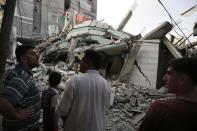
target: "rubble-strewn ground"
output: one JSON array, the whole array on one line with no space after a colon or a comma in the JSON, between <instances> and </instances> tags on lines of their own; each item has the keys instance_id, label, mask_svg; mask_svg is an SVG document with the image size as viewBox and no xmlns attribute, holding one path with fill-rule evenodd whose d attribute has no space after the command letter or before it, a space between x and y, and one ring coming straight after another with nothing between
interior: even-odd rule
<instances>
[{"instance_id":1,"label":"rubble-strewn ground","mask_svg":"<svg viewBox=\"0 0 197 131\"><path fill-rule=\"evenodd\" d=\"M107 127L107 131L136 131L138 128L150 104L154 101L158 99L168 99L169 97L173 97L173 95L167 94L162 91L160 92L156 90L152 89L143 89L139 87L129 84L121 83L116 81L112 81L111 83L113 94L114 92L114 101L112 106L111 106L109 111L107 115L107 119L106 123Z\"/></svg>"}]
</instances>

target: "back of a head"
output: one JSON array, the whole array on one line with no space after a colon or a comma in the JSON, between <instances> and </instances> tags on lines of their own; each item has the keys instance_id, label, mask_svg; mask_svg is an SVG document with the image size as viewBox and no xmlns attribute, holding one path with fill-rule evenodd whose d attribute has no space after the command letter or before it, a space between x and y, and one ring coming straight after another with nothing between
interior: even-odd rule
<instances>
[{"instance_id":1,"label":"back of a head","mask_svg":"<svg viewBox=\"0 0 197 131\"><path fill-rule=\"evenodd\" d=\"M48 82L49 80L49 85L52 87L54 87L58 85L60 83L61 79L61 74L58 72L52 72L49 74L49 78Z\"/></svg>"},{"instance_id":2,"label":"back of a head","mask_svg":"<svg viewBox=\"0 0 197 131\"><path fill-rule=\"evenodd\" d=\"M16 58L19 63L20 61L21 56L23 56L27 51L31 49L35 49L36 48L32 45L20 45L19 47L18 45L15 51Z\"/></svg>"},{"instance_id":3,"label":"back of a head","mask_svg":"<svg viewBox=\"0 0 197 131\"><path fill-rule=\"evenodd\" d=\"M192 80L195 85L197 85L197 59L195 58L177 58L179 59L174 59L169 62L169 66L173 67L173 68L176 72L181 74L184 73L182 74L187 74Z\"/></svg>"},{"instance_id":4,"label":"back of a head","mask_svg":"<svg viewBox=\"0 0 197 131\"><path fill-rule=\"evenodd\" d=\"M97 68L97 70L100 69L102 60L101 57L101 55L97 52L93 50L86 50L85 53L85 58L92 63L96 70Z\"/></svg>"}]
</instances>

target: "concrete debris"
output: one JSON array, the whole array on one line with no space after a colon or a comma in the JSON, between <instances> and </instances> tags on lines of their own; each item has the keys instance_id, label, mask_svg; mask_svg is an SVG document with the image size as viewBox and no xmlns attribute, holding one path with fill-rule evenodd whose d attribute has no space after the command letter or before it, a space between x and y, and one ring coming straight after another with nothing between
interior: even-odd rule
<instances>
[{"instance_id":1,"label":"concrete debris","mask_svg":"<svg viewBox=\"0 0 197 131\"><path fill-rule=\"evenodd\" d=\"M107 131L136 131L138 128L150 104L151 103L156 100L161 99L168 99L175 96L168 94L164 93L166 92L158 92L157 90L153 89L146 89L130 84L121 83L116 81L111 81L112 90L116 93L115 94L114 101L112 106L110 106L110 109L107 115L107 119L106 123L107 127Z\"/></svg>"}]
</instances>

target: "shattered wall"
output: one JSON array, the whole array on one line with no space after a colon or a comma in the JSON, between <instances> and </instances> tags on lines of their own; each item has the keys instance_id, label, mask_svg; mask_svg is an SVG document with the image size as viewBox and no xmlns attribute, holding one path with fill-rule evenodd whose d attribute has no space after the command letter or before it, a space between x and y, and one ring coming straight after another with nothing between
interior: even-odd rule
<instances>
[{"instance_id":1,"label":"shattered wall","mask_svg":"<svg viewBox=\"0 0 197 131\"><path fill-rule=\"evenodd\" d=\"M130 78L129 83L132 83L139 86L152 88L155 89L156 87L157 73L158 63L159 45L160 44L143 43L143 44L140 49L137 56L136 61L137 62L134 66L130 73ZM137 66L138 64L139 68Z\"/></svg>"}]
</instances>

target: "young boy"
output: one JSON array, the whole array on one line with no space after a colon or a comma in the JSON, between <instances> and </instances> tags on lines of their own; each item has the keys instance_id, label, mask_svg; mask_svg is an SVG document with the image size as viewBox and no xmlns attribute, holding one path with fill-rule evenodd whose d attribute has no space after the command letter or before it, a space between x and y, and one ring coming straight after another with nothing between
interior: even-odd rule
<instances>
[{"instance_id":1,"label":"young boy","mask_svg":"<svg viewBox=\"0 0 197 131\"><path fill-rule=\"evenodd\" d=\"M48 81L50 86L49 87L47 90L43 91L42 96L42 100L43 116L43 126L44 130L42 131L58 131L58 118L56 113L55 112L56 107L58 103L58 94L56 90L57 86L60 84L61 78L61 74L58 72L53 72L49 74L49 79Z\"/></svg>"}]
</instances>

